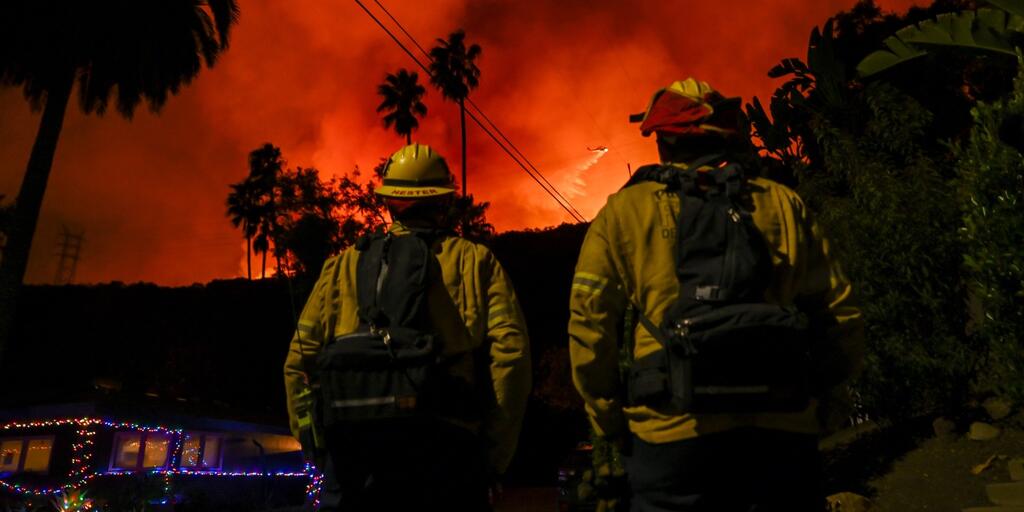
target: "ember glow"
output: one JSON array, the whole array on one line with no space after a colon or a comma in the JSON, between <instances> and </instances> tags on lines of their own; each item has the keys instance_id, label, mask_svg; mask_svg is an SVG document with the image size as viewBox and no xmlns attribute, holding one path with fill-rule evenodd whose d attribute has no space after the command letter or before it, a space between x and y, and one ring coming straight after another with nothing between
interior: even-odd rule
<instances>
[{"instance_id":1,"label":"ember glow","mask_svg":"<svg viewBox=\"0 0 1024 512\"><path fill-rule=\"evenodd\" d=\"M228 185L246 176L246 153L267 141L279 145L290 166L314 166L327 176L371 168L405 141L384 128L376 112L376 85L401 66L425 75L351 0L241 1L242 15L229 50L214 69L205 71L156 115L140 108L131 122L114 115L87 118L72 104L61 135L29 267L29 282L51 282L57 265L56 247L62 223L86 230L75 282L142 281L179 285L240 275L240 236L224 215ZM628 115L642 110L655 89L692 74L730 95L768 97L775 85L765 72L782 58L805 55L808 32L837 11L851 7L855 0L731 0L727 2L633 1L583 2L441 0L428 3L392 0L383 3L427 49L457 27L466 29L469 41L483 46L480 87L470 96L581 213L590 219L627 177L627 170L656 160L655 144L627 122ZM499 230L558 225L569 216L472 123L468 128L469 191L492 205L488 217ZM38 125L39 114L31 112L19 89L0 89L0 192L9 200L16 194ZM460 163L458 108L429 87L425 100L430 111L413 139L438 147L454 170ZM882 0L884 9L902 11L921 0Z\"/></svg>"}]
</instances>

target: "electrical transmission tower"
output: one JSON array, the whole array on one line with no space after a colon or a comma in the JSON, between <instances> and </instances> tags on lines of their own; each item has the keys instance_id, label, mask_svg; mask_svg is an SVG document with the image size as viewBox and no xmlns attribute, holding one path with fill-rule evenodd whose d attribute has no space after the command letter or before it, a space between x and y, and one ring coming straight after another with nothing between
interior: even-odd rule
<instances>
[{"instance_id":1,"label":"electrical transmission tower","mask_svg":"<svg viewBox=\"0 0 1024 512\"><path fill-rule=\"evenodd\" d=\"M59 254L58 252L59 260L54 283L58 285L72 284L77 264L80 257L81 248L84 240L84 231L73 231L65 225L61 227L60 239L58 244Z\"/></svg>"}]
</instances>

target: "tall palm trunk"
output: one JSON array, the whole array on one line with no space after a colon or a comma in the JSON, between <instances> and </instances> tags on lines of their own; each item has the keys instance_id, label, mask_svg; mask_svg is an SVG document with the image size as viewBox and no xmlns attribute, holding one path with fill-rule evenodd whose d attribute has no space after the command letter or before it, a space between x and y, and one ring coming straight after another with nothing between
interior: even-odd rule
<instances>
[{"instance_id":1,"label":"tall palm trunk","mask_svg":"<svg viewBox=\"0 0 1024 512\"><path fill-rule=\"evenodd\" d=\"M22 184L14 204L14 211L0 265L0 361L2 361L4 350L14 336L14 312L29 262L29 254L39 218L39 211L43 205L43 196L46 192L46 183L49 179L57 144L73 86L75 82L75 73L69 70L67 77L46 93L46 104L43 115Z\"/></svg>"},{"instance_id":2,"label":"tall palm trunk","mask_svg":"<svg viewBox=\"0 0 1024 512\"><path fill-rule=\"evenodd\" d=\"M267 251L265 248L262 252L262 258L261 275L261 279L265 279L266 265Z\"/></svg>"},{"instance_id":3,"label":"tall palm trunk","mask_svg":"<svg viewBox=\"0 0 1024 512\"><path fill-rule=\"evenodd\" d=\"M251 263L251 257L252 239L251 235L246 237L247 243L247 274L250 281L252 280ZM243 229L248 230L248 226L244 226Z\"/></svg>"},{"instance_id":4,"label":"tall palm trunk","mask_svg":"<svg viewBox=\"0 0 1024 512\"><path fill-rule=\"evenodd\" d=\"M411 132L410 132L406 134L407 141L407 145L411 145Z\"/></svg>"},{"instance_id":5,"label":"tall palm trunk","mask_svg":"<svg viewBox=\"0 0 1024 512\"><path fill-rule=\"evenodd\" d=\"M468 194L468 187L466 182L467 178L467 165L466 161L467 155L466 120L464 102L465 98L460 98L459 101L460 108L461 126L462 150L462 186L463 198Z\"/></svg>"},{"instance_id":6,"label":"tall palm trunk","mask_svg":"<svg viewBox=\"0 0 1024 512\"><path fill-rule=\"evenodd\" d=\"M62 125L74 80L74 72L69 70L64 80L48 91L39 129L32 149L23 181L16 202L7 242L0 264L0 361L2 361L4 350L13 337L16 303L26 271L30 250Z\"/></svg>"}]
</instances>

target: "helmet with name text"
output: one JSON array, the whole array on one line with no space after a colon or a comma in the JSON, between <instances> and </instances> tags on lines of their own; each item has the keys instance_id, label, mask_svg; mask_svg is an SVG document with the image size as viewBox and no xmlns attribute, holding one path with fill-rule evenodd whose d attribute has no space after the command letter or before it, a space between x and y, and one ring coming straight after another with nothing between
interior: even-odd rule
<instances>
[{"instance_id":1,"label":"helmet with name text","mask_svg":"<svg viewBox=\"0 0 1024 512\"><path fill-rule=\"evenodd\" d=\"M398 150L390 158L385 169L382 184L374 190L379 195L391 198L412 199L446 195L455 192L454 178L442 156L425 144L413 143Z\"/></svg>"}]
</instances>

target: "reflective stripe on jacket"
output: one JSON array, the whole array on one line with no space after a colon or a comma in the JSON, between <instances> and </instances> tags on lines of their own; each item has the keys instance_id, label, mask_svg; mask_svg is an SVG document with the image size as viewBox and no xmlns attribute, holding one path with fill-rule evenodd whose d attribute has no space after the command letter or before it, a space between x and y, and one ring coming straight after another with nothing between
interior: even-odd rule
<instances>
[{"instance_id":1,"label":"reflective stripe on jacket","mask_svg":"<svg viewBox=\"0 0 1024 512\"><path fill-rule=\"evenodd\" d=\"M582 395L588 415L598 434L611 437L622 435L627 429L648 443L665 443L741 426L754 426L815 434L820 430L817 401L801 412L769 414L677 414L645 406L632 407L624 403L625 391L618 368L621 326L628 303L636 304L650 320L659 325L667 308L677 299L679 284L675 271L676 227L679 205L679 195L665 191L665 185L654 182L644 182L614 193L589 227L576 268L570 300L569 346L574 384ZM795 300L815 302L825 314L834 316L838 324L819 351L818 365L825 365L834 382L845 382L861 368L863 348L863 329L861 315L853 300L850 284L831 255L829 245L795 191L767 179L749 179L750 192L745 204L770 247L775 275L766 297L769 302L791 306ZM634 331L634 358L639 358L662 348L638 322Z\"/></svg>"},{"instance_id":2,"label":"reflective stripe on jacket","mask_svg":"<svg viewBox=\"0 0 1024 512\"><path fill-rule=\"evenodd\" d=\"M481 433L487 446L491 469L499 474L504 472L514 454L531 384L529 344L524 320L510 281L493 254L485 247L457 237L445 237L434 244L443 277L443 288L439 280L429 289L427 301L432 324L443 341L444 355L452 359L451 372L465 378L476 386L478 373L473 354L484 355L488 361L494 400L485 412L483 425L463 425ZM359 252L350 247L341 254L328 259L299 319L297 331L291 342L284 370L290 425L294 434L298 436L296 397L307 387L306 370L315 368L315 357L330 332L334 336L355 332L358 326L356 287L356 268ZM406 230L396 223L390 231L401 234Z\"/></svg>"}]
</instances>

